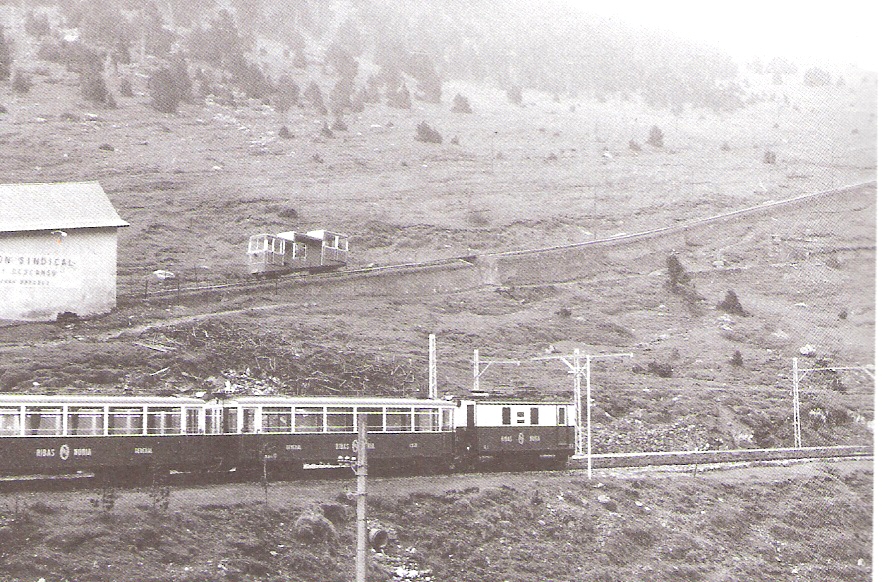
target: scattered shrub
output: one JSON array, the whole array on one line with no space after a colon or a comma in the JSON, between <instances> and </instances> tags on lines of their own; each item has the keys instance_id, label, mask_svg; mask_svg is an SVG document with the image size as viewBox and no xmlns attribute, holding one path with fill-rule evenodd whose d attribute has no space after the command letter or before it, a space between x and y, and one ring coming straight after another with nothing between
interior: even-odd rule
<instances>
[{"instance_id":1,"label":"scattered shrub","mask_svg":"<svg viewBox=\"0 0 882 582\"><path fill-rule=\"evenodd\" d=\"M26 33L37 38L50 35L52 31L48 16L45 12L38 12L30 11L25 18L24 28Z\"/></svg>"},{"instance_id":2,"label":"scattered shrub","mask_svg":"<svg viewBox=\"0 0 882 582\"><path fill-rule=\"evenodd\" d=\"M664 135L660 128L656 125L653 125L650 129L647 141L648 144L658 148L664 147Z\"/></svg>"},{"instance_id":3,"label":"scattered shrub","mask_svg":"<svg viewBox=\"0 0 882 582\"><path fill-rule=\"evenodd\" d=\"M9 79L11 73L12 57L12 53L11 42L6 40L3 28L0 26L0 81Z\"/></svg>"},{"instance_id":4,"label":"scattered shrub","mask_svg":"<svg viewBox=\"0 0 882 582\"><path fill-rule=\"evenodd\" d=\"M746 316L748 315L741 305L736 293L729 289L724 300L717 305L718 309L733 315Z\"/></svg>"},{"instance_id":5,"label":"scattered shrub","mask_svg":"<svg viewBox=\"0 0 882 582\"><path fill-rule=\"evenodd\" d=\"M831 76L829 72L823 69L816 67L806 69L804 76L804 84L810 87L825 86L831 84Z\"/></svg>"},{"instance_id":6,"label":"scattered shrub","mask_svg":"<svg viewBox=\"0 0 882 582\"><path fill-rule=\"evenodd\" d=\"M629 141L629 149L633 151L638 152L642 151L642 147L634 140L633 139Z\"/></svg>"},{"instance_id":7,"label":"scattered shrub","mask_svg":"<svg viewBox=\"0 0 882 582\"><path fill-rule=\"evenodd\" d=\"M743 357L740 350L735 350L729 362L734 366L739 367L743 366Z\"/></svg>"},{"instance_id":8,"label":"scattered shrub","mask_svg":"<svg viewBox=\"0 0 882 582\"><path fill-rule=\"evenodd\" d=\"M776 162L776 153L768 150L764 153L763 161L764 163L769 164L775 164Z\"/></svg>"},{"instance_id":9,"label":"scattered shrub","mask_svg":"<svg viewBox=\"0 0 882 582\"><path fill-rule=\"evenodd\" d=\"M467 98L458 93L454 98L453 102L453 106L451 111L455 113L462 113L467 114L474 113Z\"/></svg>"},{"instance_id":10,"label":"scattered shrub","mask_svg":"<svg viewBox=\"0 0 882 582\"><path fill-rule=\"evenodd\" d=\"M285 139L292 139L295 135L290 131L288 127L283 125L279 130L278 133L279 137Z\"/></svg>"},{"instance_id":11,"label":"scattered shrub","mask_svg":"<svg viewBox=\"0 0 882 582\"><path fill-rule=\"evenodd\" d=\"M666 363L660 363L655 361L651 361L647 366L647 370L651 373L664 378L669 378L673 376L673 368L670 364Z\"/></svg>"},{"instance_id":12,"label":"scattered shrub","mask_svg":"<svg viewBox=\"0 0 882 582\"><path fill-rule=\"evenodd\" d=\"M442 143L443 141L441 134L436 130L430 126L425 121L421 121L417 126L416 141L431 143Z\"/></svg>"},{"instance_id":13,"label":"scattered shrub","mask_svg":"<svg viewBox=\"0 0 882 582\"><path fill-rule=\"evenodd\" d=\"M668 284L671 289L675 290L689 283L690 279L688 274L676 255L672 254L667 257L666 263L668 274Z\"/></svg>"},{"instance_id":14,"label":"scattered shrub","mask_svg":"<svg viewBox=\"0 0 882 582\"><path fill-rule=\"evenodd\" d=\"M11 86L13 91L20 94L24 94L29 92L33 84L31 77L27 74L17 70L13 76Z\"/></svg>"},{"instance_id":15,"label":"scattered shrub","mask_svg":"<svg viewBox=\"0 0 882 582\"><path fill-rule=\"evenodd\" d=\"M341 117L336 117L331 129L335 131L348 131L348 127L345 123Z\"/></svg>"},{"instance_id":16,"label":"scattered shrub","mask_svg":"<svg viewBox=\"0 0 882 582\"><path fill-rule=\"evenodd\" d=\"M327 114L327 110L321 90L316 82L312 81L304 92L303 95L304 99L314 108L319 115L323 115Z\"/></svg>"},{"instance_id":17,"label":"scattered shrub","mask_svg":"<svg viewBox=\"0 0 882 582\"><path fill-rule=\"evenodd\" d=\"M108 89L100 70L92 69L86 69L81 73L80 80L80 88L82 96L89 101L111 107L115 107L115 101Z\"/></svg>"},{"instance_id":18,"label":"scattered shrub","mask_svg":"<svg viewBox=\"0 0 882 582\"><path fill-rule=\"evenodd\" d=\"M300 95L300 88L289 75L283 74L279 79L277 83L277 91L275 99L275 107L280 113L284 113L298 103Z\"/></svg>"},{"instance_id":19,"label":"scattered shrub","mask_svg":"<svg viewBox=\"0 0 882 582\"><path fill-rule=\"evenodd\" d=\"M411 109L411 99L410 92L405 83L402 83L395 88L390 87L387 93L387 101L389 106L402 109Z\"/></svg>"},{"instance_id":20,"label":"scattered shrub","mask_svg":"<svg viewBox=\"0 0 882 582\"><path fill-rule=\"evenodd\" d=\"M506 95L509 102L517 105L521 105L523 101L523 96L521 88L517 86L513 85L508 87L506 91Z\"/></svg>"},{"instance_id":21,"label":"scattered shrub","mask_svg":"<svg viewBox=\"0 0 882 582\"><path fill-rule=\"evenodd\" d=\"M326 517L318 512L310 511L306 511L299 516L294 525L294 531L297 538L305 542L312 542L336 539L337 533L333 523Z\"/></svg>"},{"instance_id":22,"label":"scattered shrub","mask_svg":"<svg viewBox=\"0 0 882 582\"><path fill-rule=\"evenodd\" d=\"M178 68L177 75L170 68L164 67L153 74L148 81L148 87L152 100L151 105L160 112L171 113L176 113L179 104L187 96L191 83L184 69L183 74L186 79L181 78L182 71Z\"/></svg>"},{"instance_id":23,"label":"scattered shrub","mask_svg":"<svg viewBox=\"0 0 882 582\"><path fill-rule=\"evenodd\" d=\"M721 151L727 152L732 150L731 149L731 148L728 142L729 141L724 141L722 145L721 146Z\"/></svg>"}]
</instances>

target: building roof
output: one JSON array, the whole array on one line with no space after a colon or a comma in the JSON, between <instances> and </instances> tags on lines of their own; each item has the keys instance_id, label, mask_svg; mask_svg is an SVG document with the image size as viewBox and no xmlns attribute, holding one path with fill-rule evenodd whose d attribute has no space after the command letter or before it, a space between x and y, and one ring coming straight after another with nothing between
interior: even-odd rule
<instances>
[{"instance_id":1,"label":"building roof","mask_svg":"<svg viewBox=\"0 0 882 582\"><path fill-rule=\"evenodd\" d=\"M128 225L117 213L103 189L98 182L67 182L58 183L0 184L0 232L16 232L61 229L108 227L123 227Z\"/></svg>"}]
</instances>

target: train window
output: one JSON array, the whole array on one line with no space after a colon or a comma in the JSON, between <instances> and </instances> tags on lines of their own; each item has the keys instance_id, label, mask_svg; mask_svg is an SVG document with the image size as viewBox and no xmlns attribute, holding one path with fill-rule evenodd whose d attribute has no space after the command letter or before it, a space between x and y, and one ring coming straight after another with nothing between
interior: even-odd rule
<instances>
[{"instance_id":1,"label":"train window","mask_svg":"<svg viewBox=\"0 0 882 582\"><path fill-rule=\"evenodd\" d=\"M199 409L195 408L185 408L185 430L186 434L199 434Z\"/></svg>"},{"instance_id":2,"label":"train window","mask_svg":"<svg viewBox=\"0 0 882 582\"><path fill-rule=\"evenodd\" d=\"M147 434L155 435L176 434L181 434L181 408L169 407L158 408L150 407L147 413Z\"/></svg>"},{"instance_id":3,"label":"train window","mask_svg":"<svg viewBox=\"0 0 882 582\"><path fill-rule=\"evenodd\" d=\"M142 434L143 420L143 411L141 407L134 408L110 407L108 417L108 433L111 435L138 435Z\"/></svg>"},{"instance_id":4,"label":"train window","mask_svg":"<svg viewBox=\"0 0 882 582\"><path fill-rule=\"evenodd\" d=\"M205 430L206 434L220 434L222 431L222 409L217 408L205 409Z\"/></svg>"},{"instance_id":5,"label":"train window","mask_svg":"<svg viewBox=\"0 0 882 582\"><path fill-rule=\"evenodd\" d=\"M264 407L262 410L262 432L273 433L291 433L291 407Z\"/></svg>"},{"instance_id":6,"label":"train window","mask_svg":"<svg viewBox=\"0 0 882 582\"><path fill-rule=\"evenodd\" d=\"M253 433L257 432L256 428L256 408L244 408L242 411L242 433Z\"/></svg>"},{"instance_id":7,"label":"train window","mask_svg":"<svg viewBox=\"0 0 882 582\"><path fill-rule=\"evenodd\" d=\"M414 426L415 430L419 432L432 431L437 431L439 423L438 414L438 410L430 408L416 408L414 417L415 421Z\"/></svg>"},{"instance_id":8,"label":"train window","mask_svg":"<svg viewBox=\"0 0 882 582\"><path fill-rule=\"evenodd\" d=\"M31 435L60 435L62 431L62 412L61 408L38 407L27 407L26 412L26 434Z\"/></svg>"},{"instance_id":9,"label":"train window","mask_svg":"<svg viewBox=\"0 0 882 582\"><path fill-rule=\"evenodd\" d=\"M0 409L0 436L13 436L20 435L20 413L19 409Z\"/></svg>"},{"instance_id":10,"label":"train window","mask_svg":"<svg viewBox=\"0 0 882 582\"><path fill-rule=\"evenodd\" d=\"M75 408L71 407L68 412L67 434L72 435L104 435L104 413L103 408Z\"/></svg>"},{"instance_id":11,"label":"train window","mask_svg":"<svg viewBox=\"0 0 882 582\"><path fill-rule=\"evenodd\" d=\"M502 425L511 425L511 408L506 406L502 408Z\"/></svg>"},{"instance_id":12,"label":"train window","mask_svg":"<svg viewBox=\"0 0 882 582\"><path fill-rule=\"evenodd\" d=\"M378 407L359 407L357 410L358 413L363 413L367 414L367 424L369 432L383 432L383 409Z\"/></svg>"},{"instance_id":13,"label":"train window","mask_svg":"<svg viewBox=\"0 0 882 582\"><path fill-rule=\"evenodd\" d=\"M539 407L530 407L530 424L535 425L539 424Z\"/></svg>"},{"instance_id":14,"label":"train window","mask_svg":"<svg viewBox=\"0 0 882 582\"><path fill-rule=\"evenodd\" d=\"M226 434L234 434L239 432L238 421L238 409L234 407L223 409L223 432Z\"/></svg>"},{"instance_id":15,"label":"train window","mask_svg":"<svg viewBox=\"0 0 882 582\"><path fill-rule=\"evenodd\" d=\"M412 421L412 408L386 408L386 431L393 432L410 432L413 430Z\"/></svg>"},{"instance_id":16,"label":"train window","mask_svg":"<svg viewBox=\"0 0 882 582\"><path fill-rule=\"evenodd\" d=\"M557 424L562 426L566 425L566 407L559 407L557 417Z\"/></svg>"},{"instance_id":17,"label":"train window","mask_svg":"<svg viewBox=\"0 0 882 582\"><path fill-rule=\"evenodd\" d=\"M313 432L323 432L323 411L321 407L296 407L294 411L295 427L295 431L308 433Z\"/></svg>"},{"instance_id":18,"label":"train window","mask_svg":"<svg viewBox=\"0 0 882 582\"><path fill-rule=\"evenodd\" d=\"M449 431L453 430L453 410L449 409L442 409L442 431Z\"/></svg>"},{"instance_id":19,"label":"train window","mask_svg":"<svg viewBox=\"0 0 882 582\"><path fill-rule=\"evenodd\" d=\"M352 407L328 407L327 412L327 428L328 432L354 432L354 424L353 411Z\"/></svg>"}]
</instances>

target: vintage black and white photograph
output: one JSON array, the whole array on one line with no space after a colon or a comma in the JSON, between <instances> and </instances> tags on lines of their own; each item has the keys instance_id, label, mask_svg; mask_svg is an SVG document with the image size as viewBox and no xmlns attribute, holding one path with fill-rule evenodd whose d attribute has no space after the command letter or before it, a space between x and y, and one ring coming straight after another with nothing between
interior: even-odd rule
<instances>
[{"instance_id":1,"label":"vintage black and white photograph","mask_svg":"<svg viewBox=\"0 0 882 582\"><path fill-rule=\"evenodd\" d=\"M868 582L872 579L879 14L873 3L519 0L0 0L0 582Z\"/></svg>"}]
</instances>

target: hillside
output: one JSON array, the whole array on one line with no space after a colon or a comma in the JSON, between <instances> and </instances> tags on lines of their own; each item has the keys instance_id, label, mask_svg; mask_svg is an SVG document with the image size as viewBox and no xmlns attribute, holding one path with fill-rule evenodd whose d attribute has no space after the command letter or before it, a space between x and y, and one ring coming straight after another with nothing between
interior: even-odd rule
<instances>
[{"instance_id":1,"label":"hillside","mask_svg":"<svg viewBox=\"0 0 882 582\"><path fill-rule=\"evenodd\" d=\"M99 180L130 227L121 232L119 258L121 308L107 318L65 326L13 325L1 330L6 350L16 356L0 365L2 389L195 391L237 382L304 394L348 389L379 393L419 393L425 389L425 336L438 333L443 391L461 396L470 388L473 349L491 357L523 359L573 351L636 353L632 361L596 363L598 448L788 445L790 361L809 343L815 350L801 365L857 366L873 362L875 185L701 232L594 252L550 255L500 264L498 278L465 284L442 273L395 282L292 288L200 302L143 303L138 295L160 284L150 273L159 268L174 271L181 282L243 277L246 240L253 233L327 228L350 233L354 265L394 263L576 243L670 225L760 203L875 179L876 76L845 71L836 83L807 86L801 71L742 68L737 77L745 103L730 110L689 104L661 108L623 85L618 93L600 96L590 90L557 94L524 84L520 103L512 99L510 82L443 77L438 103L414 98L407 109L386 100L324 114L304 95L285 111L277 94L250 100L232 80L207 95L196 91L171 114L155 110L149 81L172 57L105 63L100 71L116 101L114 108L88 100L83 90L84 68L44 60L47 37L26 32L35 15L46 14L53 32L71 15L43 6L0 6L6 36L14 46L14 70L28 71L33 85L26 93L4 84L0 165L6 181ZM867 441L872 387L859 372L806 379L807 445ZM355 78L358 84L375 67L381 30L403 32L408 26L369 28L370 19L339 4L319 30L301 20L305 62L289 69L301 88L315 82L327 96L348 60L333 48L336 33L353 26L366 38ZM207 1L190 23L154 14L178 38L224 24L230 46L250 38L245 64L272 60L272 39L261 35L260 18L243 10L218 14ZM562 364L492 369L484 384L506 392L568 396L571 382ZM666 287L666 260L674 253L691 279L688 293ZM85 46L103 47L102 28L86 20L76 30ZM224 69L205 54L184 61L190 75ZM416 141L416 126L423 120L443 136L442 144ZM717 306L731 289L748 316L725 314ZM385 16L412 22L427 5L414 3ZM471 19L485 44L490 10ZM456 95L466 96L473 113L451 111ZM175 349L150 351L132 342L146 339ZM217 310L234 312L205 320L186 318ZM27 346L51 339L37 357ZM112 89L129 80L131 98ZM418 79L399 70L405 83Z\"/></svg>"}]
</instances>

